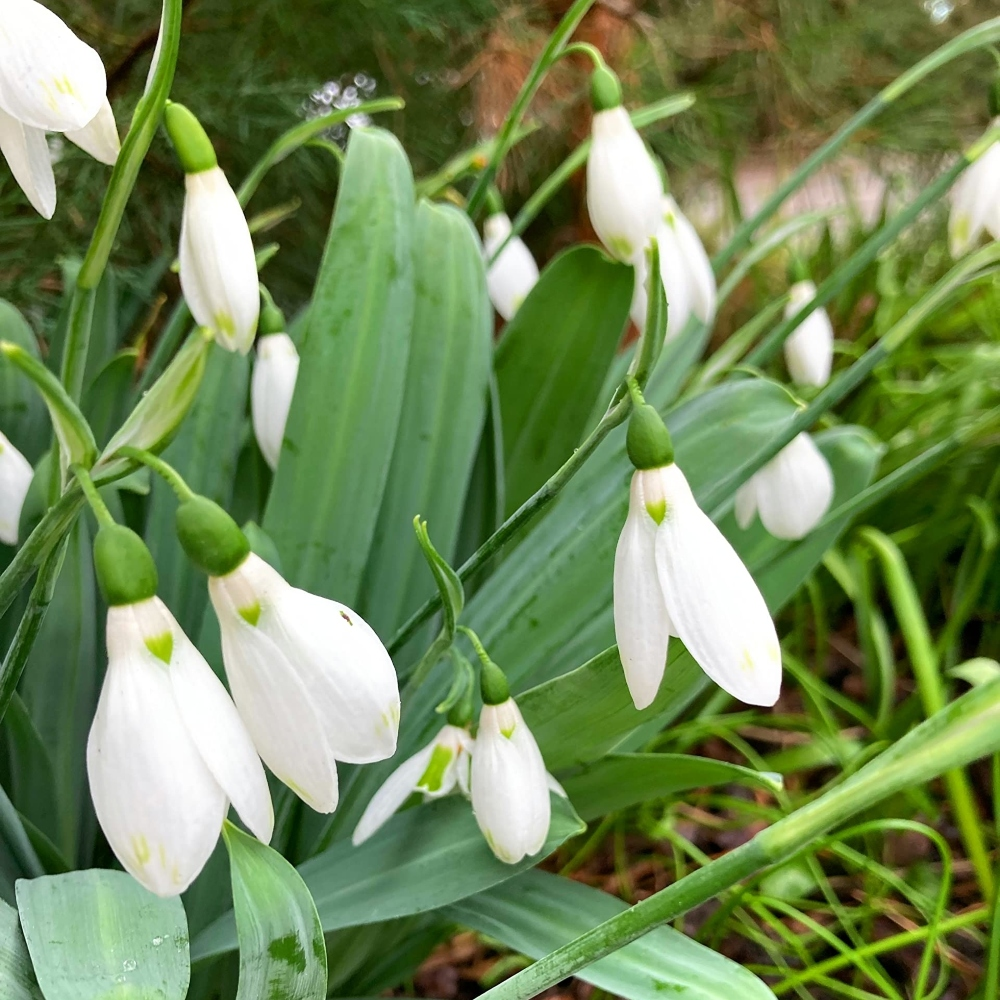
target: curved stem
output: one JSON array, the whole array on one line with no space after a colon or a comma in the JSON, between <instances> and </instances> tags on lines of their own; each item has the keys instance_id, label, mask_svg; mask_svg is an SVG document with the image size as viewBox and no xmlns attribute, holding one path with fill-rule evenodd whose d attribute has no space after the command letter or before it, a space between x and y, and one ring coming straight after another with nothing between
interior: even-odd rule
<instances>
[{"instance_id":1,"label":"curved stem","mask_svg":"<svg viewBox=\"0 0 1000 1000\"><path fill-rule=\"evenodd\" d=\"M548 41L525 80L501 128L489 161L473 188L468 201L468 213L474 221L484 204L487 189L494 180L501 164L512 143L521 121L550 68L558 58L582 19L597 0L575 0Z\"/></svg>"},{"instance_id":2,"label":"curved stem","mask_svg":"<svg viewBox=\"0 0 1000 1000\"><path fill-rule=\"evenodd\" d=\"M580 54L587 56L591 61L595 69L602 69L608 67L602 54L597 47L590 43L584 42L576 42L566 46L554 61L569 56Z\"/></svg>"},{"instance_id":3,"label":"curved stem","mask_svg":"<svg viewBox=\"0 0 1000 1000\"><path fill-rule=\"evenodd\" d=\"M739 225L727 245L712 261L717 273L726 267L739 251L750 242L753 235L812 174L835 155L854 134L893 102L903 95L926 76L967 52L991 45L1000 40L1000 18L993 18L974 27L950 40L893 81L840 128L831 139L809 156L752 217Z\"/></svg>"},{"instance_id":4,"label":"curved stem","mask_svg":"<svg viewBox=\"0 0 1000 1000\"><path fill-rule=\"evenodd\" d=\"M130 446L123 446L117 450L116 455L131 459L136 462L148 467L159 475L165 480L174 492L181 503L193 499L196 495L183 478L174 468L161 458L146 450Z\"/></svg>"},{"instance_id":5,"label":"curved stem","mask_svg":"<svg viewBox=\"0 0 1000 1000\"><path fill-rule=\"evenodd\" d=\"M85 498L101 526L112 526L116 523L108 508L102 499L87 470L78 464L70 465L70 470L78 482Z\"/></svg>"}]
</instances>

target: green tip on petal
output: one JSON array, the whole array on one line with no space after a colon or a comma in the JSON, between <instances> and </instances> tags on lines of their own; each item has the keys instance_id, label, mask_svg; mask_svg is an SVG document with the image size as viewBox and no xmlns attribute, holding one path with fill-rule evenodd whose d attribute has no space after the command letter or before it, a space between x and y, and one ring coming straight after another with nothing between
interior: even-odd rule
<instances>
[{"instance_id":1,"label":"green tip on petal","mask_svg":"<svg viewBox=\"0 0 1000 1000\"><path fill-rule=\"evenodd\" d=\"M94 543L94 567L100 588L107 604L112 607L133 604L155 597L158 583L157 571L151 553L138 534L123 525L104 525L99 530Z\"/></svg>"},{"instance_id":2,"label":"green tip on petal","mask_svg":"<svg viewBox=\"0 0 1000 1000\"><path fill-rule=\"evenodd\" d=\"M251 551L248 540L237 524L224 509L204 496L196 496L180 504L176 513L176 528L181 545L192 562L212 577L226 576L243 563Z\"/></svg>"},{"instance_id":3,"label":"green tip on petal","mask_svg":"<svg viewBox=\"0 0 1000 1000\"><path fill-rule=\"evenodd\" d=\"M217 158L211 142L201 124L192 112L183 105L168 101L164 114L164 124L170 139L186 174L194 174L213 169L217 166Z\"/></svg>"},{"instance_id":4,"label":"green tip on petal","mask_svg":"<svg viewBox=\"0 0 1000 1000\"><path fill-rule=\"evenodd\" d=\"M594 71L591 77L591 100L594 111L598 112L612 109L622 105L622 89L618 76L608 66L602 66Z\"/></svg>"},{"instance_id":5,"label":"green tip on petal","mask_svg":"<svg viewBox=\"0 0 1000 1000\"><path fill-rule=\"evenodd\" d=\"M633 466L639 470L659 468L672 464L674 460L674 452L671 437L661 417L654 407L646 403L641 403L633 408L628 427L626 442L628 456Z\"/></svg>"},{"instance_id":6,"label":"green tip on petal","mask_svg":"<svg viewBox=\"0 0 1000 1000\"><path fill-rule=\"evenodd\" d=\"M493 661L483 662L481 669L481 692L484 705L497 705L502 704L510 699L510 691L507 679L502 670Z\"/></svg>"}]
</instances>

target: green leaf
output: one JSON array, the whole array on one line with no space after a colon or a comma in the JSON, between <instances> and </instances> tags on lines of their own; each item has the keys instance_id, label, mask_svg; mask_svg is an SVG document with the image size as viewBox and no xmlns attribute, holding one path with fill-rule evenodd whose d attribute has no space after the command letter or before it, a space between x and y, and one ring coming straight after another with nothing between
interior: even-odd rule
<instances>
[{"instance_id":1,"label":"green leaf","mask_svg":"<svg viewBox=\"0 0 1000 1000\"><path fill-rule=\"evenodd\" d=\"M122 423L126 415L125 411L135 373L138 351L134 349L127 349L112 357L91 382L84 395L83 409L98 442L107 442L111 435Z\"/></svg>"},{"instance_id":2,"label":"green leaf","mask_svg":"<svg viewBox=\"0 0 1000 1000\"><path fill-rule=\"evenodd\" d=\"M773 791L782 787L782 777L773 773L762 772L722 761L686 754L649 753L645 754L613 754L585 766L581 772L563 780L563 787L581 818L588 821L629 806L672 796L685 790L729 784L739 784Z\"/></svg>"},{"instance_id":3,"label":"green leaf","mask_svg":"<svg viewBox=\"0 0 1000 1000\"><path fill-rule=\"evenodd\" d=\"M250 366L248 358L216 348L209 353L198 395L176 438L164 452L163 458L174 466L193 490L228 508L231 501L236 464L246 430L246 408ZM158 592L187 634L198 636L208 603L207 581L204 573L194 567L183 551L177 538L175 519L178 502L171 487L158 476L154 476L151 499L144 537L156 562L159 579Z\"/></svg>"},{"instance_id":4,"label":"green leaf","mask_svg":"<svg viewBox=\"0 0 1000 1000\"><path fill-rule=\"evenodd\" d=\"M414 527L419 545L425 557L429 569L437 585L442 601L442 613L444 621L442 632L449 642L454 639L458 620L464 607L465 597L463 584L457 573L441 555L430 540L426 521L421 521L418 515L414 520Z\"/></svg>"},{"instance_id":5,"label":"green leaf","mask_svg":"<svg viewBox=\"0 0 1000 1000\"><path fill-rule=\"evenodd\" d=\"M6 1000L42 1000L31 965L30 957L21 932L17 911L0 900L0 995Z\"/></svg>"},{"instance_id":6,"label":"green leaf","mask_svg":"<svg viewBox=\"0 0 1000 1000\"><path fill-rule=\"evenodd\" d=\"M547 840L538 856L511 866L497 860L487 846L473 816L469 802L459 797L446 797L397 814L376 836L357 847L343 840L298 868L315 901L324 931L370 923L431 911L513 877L553 851L566 840L583 831L584 826L565 799L553 797L552 822ZM227 914L195 939L192 952L195 961L229 952L237 946L232 914Z\"/></svg>"},{"instance_id":7,"label":"green leaf","mask_svg":"<svg viewBox=\"0 0 1000 1000\"><path fill-rule=\"evenodd\" d=\"M327 992L327 959L325 941L314 901L299 874L280 854L226 822L222 832L230 855L235 916L239 936L240 971L237 1000L325 1000Z\"/></svg>"},{"instance_id":8,"label":"green leaf","mask_svg":"<svg viewBox=\"0 0 1000 1000\"><path fill-rule=\"evenodd\" d=\"M212 339L206 331L200 330L194 332L158 380L140 400L119 430L114 434L102 453L98 465L98 471L107 476L124 465L124 461L113 457L120 448L127 446L158 452L165 448L175 434L194 403L201 384Z\"/></svg>"},{"instance_id":9,"label":"green leaf","mask_svg":"<svg viewBox=\"0 0 1000 1000\"><path fill-rule=\"evenodd\" d=\"M418 515L426 522L444 561L453 562L464 503L485 418L491 357L492 314L478 239L468 217L452 206L422 202L417 206L413 251L415 296L411 339L399 427L364 582L360 612L382 636L390 635L435 587L412 536L413 518Z\"/></svg>"},{"instance_id":10,"label":"green leaf","mask_svg":"<svg viewBox=\"0 0 1000 1000\"><path fill-rule=\"evenodd\" d=\"M97 454L97 447L90 428L78 407L55 376L35 357L28 350L8 341L0 341L0 353L35 385L47 408L60 445L61 454L65 465L79 463L89 468Z\"/></svg>"},{"instance_id":11,"label":"green leaf","mask_svg":"<svg viewBox=\"0 0 1000 1000\"><path fill-rule=\"evenodd\" d=\"M604 921L630 908L622 901L587 885L534 869L489 890L448 907L447 914L457 922L496 939L519 952L538 959L573 940ZM579 972L580 978L609 994L635 1000L662 1000L667 996L680 996L690 1000L773 1000L774 994L762 981L738 964L668 927L661 927Z\"/></svg>"},{"instance_id":12,"label":"green leaf","mask_svg":"<svg viewBox=\"0 0 1000 1000\"><path fill-rule=\"evenodd\" d=\"M37 978L46 1000L185 1000L190 974L187 924L180 898L162 899L150 893L124 872L93 870L18 882L17 901L22 927Z\"/></svg>"},{"instance_id":13,"label":"green leaf","mask_svg":"<svg viewBox=\"0 0 1000 1000\"><path fill-rule=\"evenodd\" d=\"M507 327L496 351L495 363L503 423L507 514L512 513L551 476L580 442L627 322L633 287L633 269L612 261L593 246L578 246L552 260Z\"/></svg>"},{"instance_id":14,"label":"green leaf","mask_svg":"<svg viewBox=\"0 0 1000 1000\"><path fill-rule=\"evenodd\" d=\"M45 407L41 399L12 363L0 353L0 429L34 466L46 447L48 427ZM37 359L39 354L35 335L21 313L7 301L0 299L0 340L15 344Z\"/></svg>"},{"instance_id":15,"label":"green leaf","mask_svg":"<svg viewBox=\"0 0 1000 1000\"><path fill-rule=\"evenodd\" d=\"M355 605L376 525L401 411L413 308L412 232L414 211L412 170L397 139L379 129L352 130L332 224L302 344L299 375L285 433L284 447L262 525L276 543L289 579L299 587Z\"/></svg>"}]
</instances>

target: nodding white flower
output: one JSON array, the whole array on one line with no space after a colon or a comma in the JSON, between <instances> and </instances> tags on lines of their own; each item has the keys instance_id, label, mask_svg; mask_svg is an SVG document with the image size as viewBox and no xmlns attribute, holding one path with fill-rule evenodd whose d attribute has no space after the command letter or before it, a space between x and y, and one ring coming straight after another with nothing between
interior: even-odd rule
<instances>
[{"instance_id":1,"label":"nodding white flower","mask_svg":"<svg viewBox=\"0 0 1000 1000\"><path fill-rule=\"evenodd\" d=\"M487 286L491 300L496 310L505 321L509 321L537 282L539 277L539 269L530 251L519 236L513 236L487 271ZM511 234L512 228L510 219L505 213L499 212L488 217L484 224L483 240L485 256L488 262Z\"/></svg>"},{"instance_id":2,"label":"nodding white flower","mask_svg":"<svg viewBox=\"0 0 1000 1000\"><path fill-rule=\"evenodd\" d=\"M0 542L13 546L17 544L21 511L33 477L33 470L30 464L0 431Z\"/></svg>"},{"instance_id":3,"label":"nodding white flower","mask_svg":"<svg viewBox=\"0 0 1000 1000\"><path fill-rule=\"evenodd\" d=\"M822 306L809 314L784 342L784 352L786 364L793 382L821 388L829 380L833 358L834 331L827 312ZM785 312L785 319L791 318L816 297L816 285L810 280L801 280L791 286Z\"/></svg>"},{"instance_id":4,"label":"nodding white flower","mask_svg":"<svg viewBox=\"0 0 1000 1000\"><path fill-rule=\"evenodd\" d=\"M650 238L656 234L660 221L660 209L663 192L662 180L656 166L623 105L595 112L592 127L592 143L587 166L587 202L591 223L600 240L611 255L626 263L633 263L643 254Z\"/></svg>"},{"instance_id":5,"label":"nodding white flower","mask_svg":"<svg viewBox=\"0 0 1000 1000\"><path fill-rule=\"evenodd\" d=\"M246 729L224 687L158 597L109 608L107 620L108 668L86 748L90 790L100 825L120 862L142 885L162 897L182 893L200 872L217 843L230 801L255 835L267 844L273 829L273 812L265 773Z\"/></svg>"},{"instance_id":6,"label":"nodding white flower","mask_svg":"<svg viewBox=\"0 0 1000 1000\"><path fill-rule=\"evenodd\" d=\"M956 259L968 253L977 243L985 230L995 239L1000 239L1000 143L994 143L971 164L956 181L952 191L948 230L950 254ZM1000 118L994 118L990 128L1000 126Z\"/></svg>"},{"instance_id":7,"label":"nodding white flower","mask_svg":"<svg viewBox=\"0 0 1000 1000\"><path fill-rule=\"evenodd\" d=\"M221 168L215 166L199 172L186 174L186 195L183 211L179 257L181 290L198 324L214 331L218 341L225 349L247 355L252 346L259 318L260 300L257 268L253 243L242 207Z\"/></svg>"},{"instance_id":8,"label":"nodding white flower","mask_svg":"<svg viewBox=\"0 0 1000 1000\"><path fill-rule=\"evenodd\" d=\"M396 747L400 707L396 673L386 649L370 626L354 611L338 603L290 586L280 574L253 553L228 575L209 578L209 593L220 622L224 663L233 697L261 756L273 773L315 810L330 813L336 808L338 797L336 762L367 763L392 757Z\"/></svg>"},{"instance_id":9,"label":"nodding white flower","mask_svg":"<svg viewBox=\"0 0 1000 1000\"><path fill-rule=\"evenodd\" d=\"M257 342L257 357L251 384L251 406L253 427L258 444L265 459L272 470L277 468L289 411L295 388L299 366L299 355L291 338L284 332L264 335Z\"/></svg>"},{"instance_id":10,"label":"nodding white flower","mask_svg":"<svg viewBox=\"0 0 1000 1000\"><path fill-rule=\"evenodd\" d=\"M669 637L677 635L707 676L733 696L750 705L772 705L778 698L781 679L781 654L775 629L762 595L742 561L710 518L700 509L680 468L673 464L635 472L632 478L629 511L616 551L614 578L614 611L616 638L629 689L637 709L648 707L656 696L665 668Z\"/></svg>"},{"instance_id":11,"label":"nodding white flower","mask_svg":"<svg viewBox=\"0 0 1000 1000\"><path fill-rule=\"evenodd\" d=\"M662 222L656 233L660 258L660 275L668 305L666 339L671 340L683 331L692 314L709 326L714 320L717 295L717 286L710 260L697 232L670 195L664 195L661 207ZM635 261L635 286L631 311L632 320L640 330L645 326L648 303L646 255L642 253Z\"/></svg>"},{"instance_id":12,"label":"nodding white flower","mask_svg":"<svg viewBox=\"0 0 1000 1000\"><path fill-rule=\"evenodd\" d=\"M541 753L514 700L509 697L498 705L483 705L472 758L471 777L471 801L477 822L493 853L503 862L513 864L540 851L547 837L551 819L550 789L549 780Z\"/></svg>"},{"instance_id":13,"label":"nodding white flower","mask_svg":"<svg viewBox=\"0 0 1000 1000\"><path fill-rule=\"evenodd\" d=\"M53 216L56 203L56 186L45 132L61 132L101 161L114 164L120 146L113 116L107 100L105 68L97 52L79 39L59 17L35 0L5 0L0 26L0 149L14 176L34 208L47 219Z\"/></svg>"},{"instance_id":14,"label":"nodding white flower","mask_svg":"<svg viewBox=\"0 0 1000 1000\"><path fill-rule=\"evenodd\" d=\"M433 740L417 753L409 758L394 771L371 799L352 836L352 842L356 846L368 839L381 828L412 794L419 793L426 799L438 798L450 794L456 787L465 795L470 794L470 762L475 742L465 729L449 724L443 727Z\"/></svg>"},{"instance_id":15,"label":"nodding white flower","mask_svg":"<svg viewBox=\"0 0 1000 1000\"><path fill-rule=\"evenodd\" d=\"M802 539L817 526L830 508L834 490L833 474L829 464L808 433L800 433L769 462L739 488L735 500L735 516L740 527L746 529L758 513L765 528L774 537L786 540Z\"/></svg>"}]
</instances>

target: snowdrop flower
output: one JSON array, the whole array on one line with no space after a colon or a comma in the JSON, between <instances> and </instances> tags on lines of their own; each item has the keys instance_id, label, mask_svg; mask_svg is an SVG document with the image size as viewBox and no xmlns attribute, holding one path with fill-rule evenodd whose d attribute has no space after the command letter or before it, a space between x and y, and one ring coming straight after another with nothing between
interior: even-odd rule
<instances>
[{"instance_id":1,"label":"snowdrop flower","mask_svg":"<svg viewBox=\"0 0 1000 1000\"><path fill-rule=\"evenodd\" d=\"M784 352L786 364L793 382L814 387L823 387L829 379L832 368L834 333L828 314L822 306L809 314L784 342ZM785 319L792 317L816 297L816 287L811 280L800 280L793 284L789 291L789 299L785 311Z\"/></svg>"},{"instance_id":2,"label":"snowdrop flower","mask_svg":"<svg viewBox=\"0 0 1000 1000\"><path fill-rule=\"evenodd\" d=\"M419 793L426 799L438 798L449 794L457 787L465 796L470 794L470 764L474 742L466 729L447 723L431 742L397 768L371 799L352 836L352 842L356 846L368 839L381 828L412 794Z\"/></svg>"},{"instance_id":3,"label":"snowdrop flower","mask_svg":"<svg viewBox=\"0 0 1000 1000\"><path fill-rule=\"evenodd\" d=\"M786 540L802 539L817 526L830 508L834 490L834 478L829 464L808 433L800 433L768 463L739 488L735 500L735 516L740 527L746 529L758 512L765 528L774 537Z\"/></svg>"},{"instance_id":4,"label":"snowdrop flower","mask_svg":"<svg viewBox=\"0 0 1000 1000\"><path fill-rule=\"evenodd\" d=\"M299 366L299 355L292 340L284 330L283 315L269 302L261 319L261 335L257 344L257 358L251 382L251 406L253 427L258 444L265 459L272 470L277 468L288 415L294 392Z\"/></svg>"},{"instance_id":5,"label":"snowdrop flower","mask_svg":"<svg viewBox=\"0 0 1000 1000\"><path fill-rule=\"evenodd\" d=\"M655 235L660 221L660 206L663 195L662 179L654 162L621 102L621 88L616 77L608 68L596 70L592 77L592 102L595 110L592 126L592 142L587 165L587 202L591 223L602 243L612 256L626 263L633 263L641 257L650 238Z\"/></svg>"},{"instance_id":6,"label":"snowdrop flower","mask_svg":"<svg viewBox=\"0 0 1000 1000\"><path fill-rule=\"evenodd\" d=\"M509 321L540 278L538 267L530 251L519 236L513 236L487 270L487 286L491 300L496 310L505 321ZM483 237L485 258L488 262L511 234L511 221L503 211L491 215L485 220Z\"/></svg>"},{"instance_id":7,"label":"snowdrop flower","mask_svg":"<svg viewBox=\"0 0 1000 1000\"><path fill-rule=\"evenodd\" d=\"M629 456L636 468L631 481L629 512L616 550L614 574L614 614L616 638L629 689L637 709L647 708L655 699L665 668L670 635L677 636L710 679L748 705L773 705L779 695L781 676L780 649L774 626L763 598L746 567L711 519L700 509L681 470L673 462L672 445L655 409L643 404L633 411L628 438Z\"/></svg>"},{"instance_id":8,"label":"snowdrop flower","mask_svg":"<svg viewBox=\"0 0 1000 1000\"><path fill-rule=\"evenodd\" d=\"M483 703L472 757L471 776L471 800L475 818L491 850L503 862L513 864L540 851L547 837L551 819L550 781L538 746L509 691L506 679L500 669L488 659L484 659L481 674Z\"/></svg>"},{"instance_id":9,"label":"snowdrop flower","mask_svg":"<svg viewBox=\"0 0 1000 1000\"><path fill-rule=\"evenodd\" d=\"M183 211L179 256L181 289L196 321L213 332L224 349L245 354L249 352L256 332L260 308L257 266L252 240L243 210L223 171L218 166L212 145L197 119L182 105L170 103L165 111L165 124L185 171L186 194Z\"/></svg>"},{"instance_id":10,"label":"snowdrop flower","mask_svg":"<svg viewBox=\"0 0 1000 1000\"><path fill-rule=\"evenodd\" d=\"M710 260L697 232L670 195L664 195L661 206L662 221L656 233L660 258L660 275L668 306L666 340L671 340L682 332L693 314L704 324L712 324L715 315L717 287ZM646 257L643 253L635 261L635 287L631 311L632 320L640 330L645 327L648 304L648 270Z\"/></svg>"},{"instance_id":11,"label":"snowdrop flower","mask_svg":"<svg viewBox=\"0 0 1000 1000\"><path fill-rule=\"evenodd\" d=\"M17 544L20 518L22 507L33 477L33 470L30 464L0 431L0 542L12 546Z\"/></svg>"},{"instance_id":12,"label":"snowdrop flower","mask_svg":"<svg viewBox=\"0 0 1000 1000\"><path fill-rule=\"evenodd\" d=\"M248 734L227 691L162 602L155 596L156 570L142 541L126 527L103 527L95 543L95 567L109 606L106 635L109 664L87 744L87 767L91 792L99 823L122 866L146 888L162 897L183 893L199 873L215 847L231 802L255 836L267 844L273 829L272 804L263 768Z\"/></svg>"},{"instance_id":13,"label":"snowdrop flower","mask_svg":"<svg viewBox=\"0 0 1000 1000\"><path fill-rule=\"evenodd\" d=\"M985 230L994 239L1000 239L1000 143L995 142L965 170L955 183L952 191L948 230L950 254L955 260L967 253L977 244ZM1000 117L995 117L990 128L1000 126Z\"/></svg>"},{"instance_id":14,"label":"snowdrop flower","mask_svg":"<svg viewBox=\"0 0 1000 1000\"><path fill-rule=\"evenodd\" d=\"M103 163L115 164L120 146L113 115L107 99L105 69L97 52L78 38L59 17L35 0L6 0L0 18L0 149L14 176L34 208L46 219L52 218L56 204L56 186L45 133L58 131Z\"/></svg>"}]
</instances>

